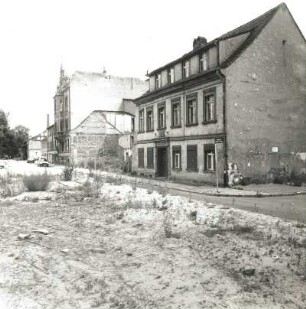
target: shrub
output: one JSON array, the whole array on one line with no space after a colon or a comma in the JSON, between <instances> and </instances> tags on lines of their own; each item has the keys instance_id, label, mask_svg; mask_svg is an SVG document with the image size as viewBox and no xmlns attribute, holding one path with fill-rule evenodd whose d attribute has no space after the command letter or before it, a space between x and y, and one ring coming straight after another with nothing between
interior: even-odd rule
<instances>
[{"instance_id":1,"label":"shrub","mask_svg":"<svg viewBox=\"0 0 306 309\"><path fill-rule=\"evenodd\" d=\"M73 166L65 166L63 173L64 182L65 181L71 181L72 179L73 170Z\"/></svg>"},{"instance_id":2,"label":"shrub","mask_svg":"<svg viewBox=\"0 0 306 309\"><path fill-rule=\"evenodd\" d=\"M48 174L46 173L42 174L39 174L27 175L23 177L23 183L28 190L29 191L46 191L47 188L51 180Z\"/></svg>"}]
</instances>

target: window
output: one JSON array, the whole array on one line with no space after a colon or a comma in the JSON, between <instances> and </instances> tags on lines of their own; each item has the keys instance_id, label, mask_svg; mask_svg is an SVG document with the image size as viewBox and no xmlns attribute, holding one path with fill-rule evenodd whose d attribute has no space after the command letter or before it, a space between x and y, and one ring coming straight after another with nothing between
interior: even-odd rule
<instances>
[{"instance_id":1,"label":"window","mask_svg":"<svg viewBox=\"0 0 306 309\"><path fill-rule=\"evenodd\" d=\"M183 65L183 76L184 78L188 78L190 75L190 60L189 62L188 60L184 62Z\"/></svg>"},{"instance_id":2,"label":"window","mask_svg":"<svg viewBox=\"0 0 306 309\"><path fill-rule=\"evenodd\" d=\"M204 170L209 171L215 171L215 146L212 144L208 145L204 145Z\"/></svg>"},{"instance_id":3,"label":"window","mask_svg":"<svg viewBox=\"0 0 306 309\"><path fill-rule=\"evenodd\" d=\"M155 89L157 89L161 87L161 74L157 74L156 76L155 74Z\"/></svg>"},{"instance_id":4,"label":"window","mask_svg":"<svg viewBox=\"0 0 306 309\"><path fill-rule=\"evenodd\" d=\"M172 105L172 127L180 127L181 125L181 103L180 98L176 98L171 101Z\"/></svg>"},{"instance_id":5,"label":"window","mask_svg":"<svg viewBox=\"0 0 306 309\"><path fill-rule=\"evenodd\" d=\"M181 146L173 146L172 149L172 163L173 169L181 169Z\"/></svg>"},{"instance_id":6,"label":"window","mask_svg":"<svg viewBox=\"0 0 306 309\"><path fill-rule=\"evenodd\" d=\"M135 120L133 116L131 119L131 131L134 132L135 130Z\"/></svg>"},{"instance_id":7,"label":"window","mask_svg":"<svg viewBox=\"0 0 306 309\"><path fill-rule=\"evenodd\" d=\"M138 167L140 168L144 168L144 148L139 148L138 151Z\"/></svg>"},{"instance_id":8,"label":"window","mask_svg":"<svg viewBox=\"0 0 306 309\"><path fill-rule=\"evenodd\" d=\"M166 127L165 122L166 119L165 118L166 114L165 116L165 105L163 105L158 107L158 129L164 129Z\"/></svg>"},{"instance_id":9,"label":"window","mask_svg":"<svg viewBox=\"0 0 306 309\"><path fill-rule=\"evenodd\" d=\"M197 145L187 145L187 170L193 171L197 171Z\"/></svg>"},{"instance_id":10,"label":"window","mask_svg":"<svg viewBox=\"0 0 306 309\"><path fill-rule=\"evenodd\" d=\"M204 103L203 109L204 113L204 122L211 122L216 120L216 113L215 94L215 90L211 90L213 91L204 91L203 95Z\"/></svg>"},{"instance_id":11,"label":"window","mask_svg":"<svg viewBox=\"0 0 306 309\"><path fill-rule=\"evenodd\" d=\"M186 101L187 115L186 124L189 125L197 125L197 96L195 95L193 95L188 97L187 96Z\"/></svg>"},{"instance_id":12,"label":"window","mask_svg":"<svg viewBox=\"0 0 306 309\"><path fill-rule=\"evenodd\" d=\"M208 54L209 53L205 52L201 55L200 60L200 71L206 71L208 68Z\"/></svg>"},{"instance_id":13,"label":"window","mask_svg":"<svg viewBox=\"0 0 306 309\"><path fill-rule=\"evenodd\" d=\"M152 131L154 129L153 118L153 108L151 107L149 108L147 108L147 117L146 121L147 127L147 131Z\"/></svg>"},{"instance_id":14,"label":"window","mask_svg":"<svg viewBox=\"0 0 306 309\"><path fill-rule=\"evenodd\" d=\"M139 132L144 132L144 111L143 109L139 111Z\"/></svg>"},{"instance_id":15,"label":"window","mask_svg":"<svg viewBox=\"0 0 306 309\"><path fill-rule=\"evenodd\" d=\"M148 147L147 150L147 168L154 168L154 148L152 147Z\"/></svg>"},{"instance_id":16,"label":"window","mask_svg":"<svg viewBox=\"0 0 306 309\"><path fill-rule=\"evenodd\" d=\"M169 68L167 72L167 76L168 84L172 84L174 81L174 68L172 67L173 68Z\"/></svg>"},{"instance_id":17,"label":"window","mask_svg":"<svg viewBox=\"0 0 306 309\"><path fill-rule=\"evenodd\" d=\"M68 98L66 95L65 99L64 110L67 110L68 112Z\"/></svg>"}]
</instances>

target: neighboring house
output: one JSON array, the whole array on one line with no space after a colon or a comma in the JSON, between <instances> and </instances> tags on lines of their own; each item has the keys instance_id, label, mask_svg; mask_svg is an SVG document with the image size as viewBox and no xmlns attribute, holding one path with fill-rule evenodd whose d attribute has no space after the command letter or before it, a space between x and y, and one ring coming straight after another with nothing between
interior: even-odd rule
<instances>
[{"instance_id":1,"label":"neighboring house","mask_svg":"<svg viewBox=\"0 0 306 309\"><path fill-rule=\"evenodd\" d=\"M289 158L295 154L302 154L306 152L306 48L305 39L285 4L281 4L250 22L209 42L204 37L199 37L193 41L193 50L149 74L150 91L135 100L137 105L136 120L137 139L133 156L135 173L148 175L214 183L218 174L220 180L226 182L229 171L238 169L244 177L257 178L266 177L271 168L284 167L289 171L294 169L293 161Z\"/></svg>"},{"instance_id":2,"label":"neighboring house","mask_svg":"<svg viewBox=\"0 0 306 309\"><path fill-rule=\"evenodd\" d=\"M130 153L131 146L125 141L130 139L130 135L132 128L132 120L134 116L126 112L116 111L107 111L95 110L74 129L70 131L70 137L71 161L75 164L79 164L83 162L94 161L103 156L111 156L123 159L125 159L126 153Z\"/></svg>"},{"instance_id":3,"label":"neighboring house","mask_svg":"<svg viewBox=\"0 0 306 309\"><path fill-rule=\"evenodd\" d=\"M58 151L56 147L57 147L57 143L55 139L55 128L54 124L50 126L48 126L47 131L47 158L49 162L54 163L56 162L56 158Z\"/></svg>"},{"instance_id":4,"label":"neighboring house","mask_svg":"<svg viewBox=\"0 0 306 309\"><path fill-rule=\"evenodd\" d=\"M60 162L68 162L71 158L71 142L70 131L75 129L85 117L95 110L99 110L122 111L134 114L135 110L135 104L131 101L148 90L148 86L146 82L136 78L128 77L120 77L108 75L104 73L76 72L70 77L66 76L62 68L60 74L60 79L56 94L54 97L54 122L55 138L57 142L57 148L58 152L56 160Z\"/></svg>"},{"instance_id":5,"label":"neighboring house","mask_svg":"<svg viewBox=\"0 0 306 309\"><path fill-rule=\"evenodd\" d=\"M29 138L28 143L28 158L33 159L39 159L39 158L47 155L47 139L46 132L41 133L33 137Z\"/></svg>"}]
</instances>

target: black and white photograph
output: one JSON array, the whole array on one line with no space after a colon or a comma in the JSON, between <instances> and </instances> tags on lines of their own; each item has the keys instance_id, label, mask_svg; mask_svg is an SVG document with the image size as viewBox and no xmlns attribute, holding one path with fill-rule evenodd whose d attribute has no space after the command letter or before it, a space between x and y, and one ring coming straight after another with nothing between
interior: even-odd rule
<instances>
[{"instance_id":1,"label":"black and white photograph","mask_svg":"<svg viewBox=\"0 0 306 309\"><path fill-rule=\"evenodd\" d=\"M306 12L306 4L299 0L278 1L274 0L191 0L187 1L161 0L5 0L0 2L0 75L1 83L0 114L0 309L306 309Z\"/></svg>"}]
</instances>

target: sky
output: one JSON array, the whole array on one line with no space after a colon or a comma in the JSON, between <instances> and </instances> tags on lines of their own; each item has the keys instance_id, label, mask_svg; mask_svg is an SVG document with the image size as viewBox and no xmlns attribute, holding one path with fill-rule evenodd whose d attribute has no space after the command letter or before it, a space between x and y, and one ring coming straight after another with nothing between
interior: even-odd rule
<instances>
[{"instance_id":1,"label":"sky","mask_svg":"<svg viewBox=\"0 0 306 309\"><path fill-rule=\"evenodd\" d=\"M186 1L156 0L0 0L0 36L1 40L0 57L0 71L1 87L0 108L9 114L9 126L23 125L29 128L31 136L41 132L46 128L48 112L53 117L53 100L58 82L61 64L68 74L78 71L103 72L104 67L109 75L130 76L145 79L145 74L178 58L192 49L192 40L198 36L204 36L209 41L253 19L281 3L276 0L190 0ZM301 0L286 0L287 5L302 32L306 36L305 3Z\"/></svg>"}]
</instances>

